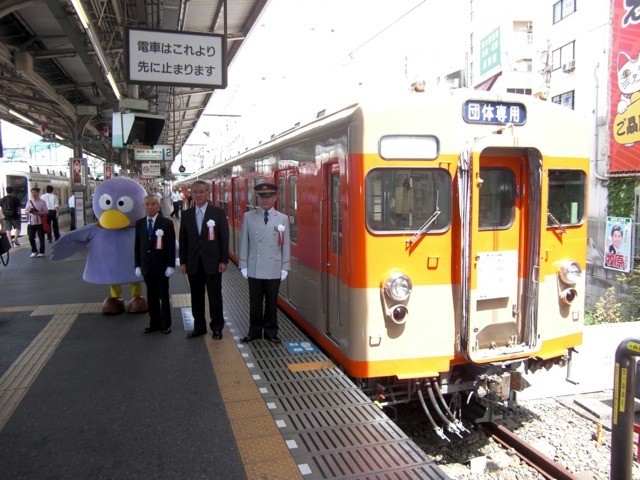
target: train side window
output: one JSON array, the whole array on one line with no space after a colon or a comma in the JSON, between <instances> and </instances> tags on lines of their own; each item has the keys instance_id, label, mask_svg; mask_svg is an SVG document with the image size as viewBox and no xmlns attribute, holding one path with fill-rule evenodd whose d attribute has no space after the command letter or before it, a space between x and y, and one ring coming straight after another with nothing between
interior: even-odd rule
<instances>
[{"instance_id":1,"label":"train side window","mask_svg":"<svg viewBox=\"0 0 640 480\"><path fill-rule=\"evenodd\" d=\"M482 180L482 187L479 194L479 230L485 230L506 229L510 227L513 222L515 214L516 185L515 180L515 176L512 170L508 168L492 168L480 168L480 176Z\"/></svg>"},{"instance_id":2,"label":"train side window","mask_svg":"<svg viewBox=\"0 0 640 480\"><path fill-rule=\"evenodd\" d=\"M297 176L289 176L289 209L290 231L290 241L297 244Z\"/></svg>"},{"instance_id":3,"label":"train side window","mask_svg":"<svg viewBox=\"0 0 640 480\"><path fill-rule=\"evenodd\" d=\"M439 142L436 136L430 135L387 135L380 138L379 145L379 154L383 159L392 160L433 160L438 158L439 154Z\"/></svg>"},{"instance_id":4,"label":"train side window","mask_svg":"<svg viewBox=\"0 0 640 480\"><path fill-rule=\"evenodd\" d=\"M421 228L438 209L440 213L430 227L428 231L443 231L450 225L451 211L452 184L450 175L448 171L440 168L406 169L385 168L372 170L366 177L366 216L368 228L373 231L415 231Z\"/></svg>"},{"instance_id":5,"label":"train side window","mask_svg":"<svg viewBox=\"0 0 640 480\"><path fill-rule=\"evenodd\" d=\"M586 192L586 187L587 177L584 171L576 170L572 170L550 169L548 176L549 180L548 197L548 213L551 215L547 215L547 226L552 227L556 225L552 216L562 225L576 225L582 223L585 214Z\"/></svg>"}]
</instances>

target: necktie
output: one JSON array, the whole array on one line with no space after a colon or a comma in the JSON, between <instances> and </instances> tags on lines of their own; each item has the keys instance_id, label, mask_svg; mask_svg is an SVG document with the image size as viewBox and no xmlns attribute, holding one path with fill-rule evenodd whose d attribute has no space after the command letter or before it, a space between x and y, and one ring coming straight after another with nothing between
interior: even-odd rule
<instances>
[{"instance_id":1,"label":"necktie","mask_svg":"<svg viewBox=\"0 0 640 480\"><path fill-rule=\"evenodd\" d=\"M150 218L148 218L148 223L147 230L148 238L151 239L153 232L153 220Z\"/></svg>"},{"instance_id":2,"label":"necktie","mask_svg":"<svg viewBox=\"0 0 640 480\"><path fill-rule=\"evenodd\" d=\"M265 226L268 222L269 218L269 213L268 211L264 211L264 220Z\"/></svg>"},{"instance_id":3,"label":"necktie","mask_svg":"<svg viewBox=\"0 0 640 480\"><path fill-rule=\"evenodd\" d=\"M200 208L196 208L196 218L198 231L199 235L201 232L203 220L203 214L201 209Z\"/></svg>"}]
</instances>

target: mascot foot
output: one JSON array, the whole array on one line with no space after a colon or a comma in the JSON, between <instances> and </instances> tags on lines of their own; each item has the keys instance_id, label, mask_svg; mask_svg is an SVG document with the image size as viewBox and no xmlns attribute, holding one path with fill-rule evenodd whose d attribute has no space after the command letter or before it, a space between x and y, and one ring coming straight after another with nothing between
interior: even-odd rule
<instances>
[{"instance_id":1,"label":"mascot foot","mask_svg":"<svg viewBox=\"0 0 640 480\"><path fill-rule=\"evenodd\" d=\"M146 299L140 296L136 296L130 301L128 308L128 313L135 314L144 313L148 312L148 304Z\"/></svg>"},{"instance_id":2,"label":"mascot foot","mask_svg":"<svg viewBox=\"0 0 640 480\"><path fill-rule=\"evenodd\" d=\"M101 314L106 315L118 315L124 313L125 310L123 298L109 297L103 302L101 310Z\"/></svg>"}]
</instances>

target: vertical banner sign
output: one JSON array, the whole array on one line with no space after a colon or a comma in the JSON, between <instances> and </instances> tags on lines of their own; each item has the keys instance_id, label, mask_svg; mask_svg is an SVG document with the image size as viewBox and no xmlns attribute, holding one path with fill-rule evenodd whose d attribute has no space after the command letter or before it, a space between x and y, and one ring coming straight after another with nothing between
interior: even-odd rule
<instances>
[{"instance_id":1,"label":"vertical banner sign","mask_svg":"<svg viewBox=\"0 0 640 480\"><path fill-rule=\"evenodd\" d=\"M114 163L105 163L104 166L104 180L111 179L114 175Z\"/></svg>"},{"instance_id":2,"label":"vertical banner sign","mask_svg":"<svg viewBox=\"0 0 640 480\"><path fill-rule=\"evenodd\" d=\"M82 158L71 158L70 163L71 181L72 187L84 187L86 184L86 159Z\"/></svg>"},{"instance_id":3,"label":"vertical banner sign","mask_svg":"<svg viewBox=\"0 0 640 480\"><path fill-rule=\"evenodd\" d=\"M640 63L640 1L613 0L612 47L612 56L610 78L611 83L610 114L610 172L640 172L640 85L637 80Z\"/></svg>"},{"instance_id":4,"label":"vertical banner sign","mask_svg":"<svg viewBox=\"0 0 640 480\"><path fill-rule=\"evenodd\" d=\"M618 271L629 272L633 266L631 254L632 250L633 226L631 218L611 217L607 217L605 243L604 267Z\"/></svg>"},{"instance_id":5,"label":"vertical banner sign","mask_svg":"<svg viewBox=\"0 0 640 480\"><path fill-rule=\"evenodd\" d=\"M480 44L480 77L495 67L500 65L501 61L500 42L500 28L498 27L488 35L481 39Z\"/></svg>"}]
</instances>

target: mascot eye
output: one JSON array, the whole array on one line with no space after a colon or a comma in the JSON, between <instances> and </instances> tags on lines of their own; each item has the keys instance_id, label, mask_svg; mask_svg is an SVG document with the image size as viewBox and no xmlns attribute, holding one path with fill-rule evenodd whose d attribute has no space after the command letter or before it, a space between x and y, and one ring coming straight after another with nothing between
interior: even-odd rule
<instances>
[{"instance_id":1,"label":"mascot eye","mask_svg":"<svg viewBox=\"0 0 640 480\"><path fill-rule=\"evenodd\" d=\"M134 204L133 199L127 196L122 196L124 197L120 197L117 201L117 208L122 212L126 213L132 210L134 206Z\"/></svg>"},{"instance_id":2,"label":"mascot eye","mask_svg":"<svg viewBox=\"0 0 640 480\"><path fill-rule=\"evenodd\" d=\"M113 201L110 195L106 194L104 194L100 196L98 204L102 210L106 210L110 209L113 205Z\"/></svg>"}]
</instances>

